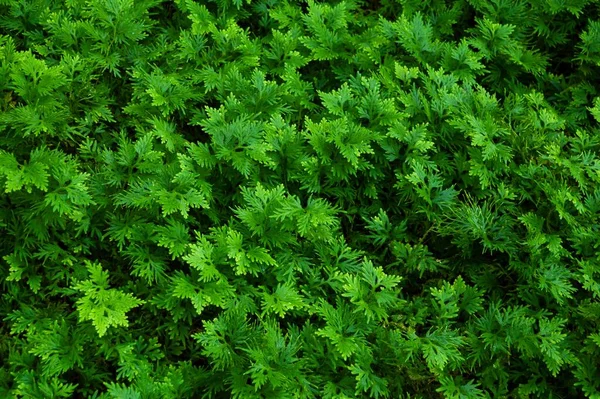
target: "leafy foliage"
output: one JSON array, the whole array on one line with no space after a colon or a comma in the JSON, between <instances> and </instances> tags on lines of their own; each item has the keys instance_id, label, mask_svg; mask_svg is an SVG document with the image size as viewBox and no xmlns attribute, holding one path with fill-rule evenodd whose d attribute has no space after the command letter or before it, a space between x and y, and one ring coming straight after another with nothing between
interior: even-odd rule
<instances>
[{"instance_id":1,"label":"leafy foliage","mask_svg":"<svg viewBox=\"0 0 600 399\"><path fill-rule=\"evenodd\" d=\"M600 9L596 1L412 0L207 0L0 0L0 398L245 398L600 398L600 93Z\"/></svg>"}]
</instances>

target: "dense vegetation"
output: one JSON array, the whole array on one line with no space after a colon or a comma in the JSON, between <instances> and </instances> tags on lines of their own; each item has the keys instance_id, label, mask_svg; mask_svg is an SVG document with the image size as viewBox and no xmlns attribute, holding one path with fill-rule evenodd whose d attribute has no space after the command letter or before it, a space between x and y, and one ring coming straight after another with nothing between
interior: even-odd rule
<instances>
[{"instance_id":1,"label":"dense vegetation","mask_svg":"<svg viewBox=\"0 0 600 399\"><path fill-rule=\"evenodd\" d=\"M0 0L0 398L96 398L100 399L275 398L600 398L600 2L588 0L172 0Z\"/></svg>"}]
</instances>

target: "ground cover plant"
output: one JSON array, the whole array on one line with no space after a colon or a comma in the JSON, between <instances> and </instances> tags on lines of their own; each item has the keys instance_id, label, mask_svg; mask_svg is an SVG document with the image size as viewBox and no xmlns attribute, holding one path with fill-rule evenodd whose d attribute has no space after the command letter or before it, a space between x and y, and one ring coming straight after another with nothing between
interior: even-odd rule
<instances>
[{"instance_id":1,"label":"ground cover plant","mask_svg":"<svg viewBox=\"0 0 600 399\"><path fill-rule=\"evenodd\" d=\"M589 0L64 0L0 0L0 398L184 399L189 398L338 398L600 398L600 3Z\"/></svg>"}]
</instances>

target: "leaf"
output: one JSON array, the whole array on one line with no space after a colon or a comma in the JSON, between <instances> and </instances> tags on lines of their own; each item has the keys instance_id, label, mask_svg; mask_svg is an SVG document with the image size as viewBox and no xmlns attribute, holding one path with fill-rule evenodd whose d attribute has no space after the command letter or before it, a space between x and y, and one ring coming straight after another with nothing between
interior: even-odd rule
<instances>
[{"instance_id":1,"label":"leaf","mask_svg":"<svg viewBox=\"0 0 600 399\"><path fill-rule=\"evenodd\" d=\"M99 263L93 263L86 260L86 266L90 275L89 279L79 282L73 286L74 289L83 293L83 296L78 299L76 303L80 321L91 321L98 333L100 337L104 336L109 328L120 326L127 327L129 324L126 314L132 309L144 303L145 302L136 298L131 294L115 289L109 288L108 281L108 272L104 271Z\"/></svg>"}]
</instances>

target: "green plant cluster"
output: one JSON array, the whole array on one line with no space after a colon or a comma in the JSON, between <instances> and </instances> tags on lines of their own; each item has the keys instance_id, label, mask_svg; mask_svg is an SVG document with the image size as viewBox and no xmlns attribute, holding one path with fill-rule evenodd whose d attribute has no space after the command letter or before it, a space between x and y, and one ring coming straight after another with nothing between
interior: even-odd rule
<instances>
[{"instance_id":1,"label":"green plant cluster","mask_svg":"<svg viewBox=\"0 0 600 399\"><path fill-rule=\"evenodd\" d=\"M600 398L600 2L585 0L0 0L0 398L186 399L201 398L275 399L426 398Z\"/></svg>"}]
</instances>

